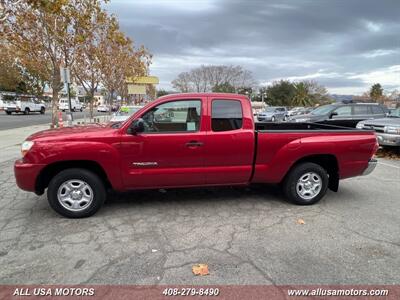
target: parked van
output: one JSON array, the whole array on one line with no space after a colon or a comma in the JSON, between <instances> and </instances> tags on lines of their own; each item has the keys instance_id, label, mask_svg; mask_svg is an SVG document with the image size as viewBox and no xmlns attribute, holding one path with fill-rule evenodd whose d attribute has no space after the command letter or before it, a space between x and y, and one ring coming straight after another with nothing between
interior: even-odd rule
<instances>
[{"instance_id":1,"label":"parked van","mask_svg":"<svg viewBox=\"0 0 400 300\"><path fill-rule=\"evenodd\" d=\"M77 99L79 98L71 98L71 107L72 111L83 111L83 107L81 102ZM61 98L59 101L59 110L63 111L69 110L68 98Z\"/></svg>"}]
</instances>

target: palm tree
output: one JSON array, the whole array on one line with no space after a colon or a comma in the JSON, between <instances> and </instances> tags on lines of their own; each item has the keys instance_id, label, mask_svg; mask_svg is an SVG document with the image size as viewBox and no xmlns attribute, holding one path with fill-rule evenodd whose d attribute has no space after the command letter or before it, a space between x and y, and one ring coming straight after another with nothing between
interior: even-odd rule
<instances>
[{"instance_id":1,"label":"palm tree","mask_svg":"<svg viewBox=\"0 0 400 300\"><path fill-rule=\"evenodd\" d=\"M299 83L294 83L295 90L295 94L292 100L292 105L295 106L312 106L313 104L313 100L309 88L307 84L303 82L297 82Z\"/></svg>"}]
</instances>

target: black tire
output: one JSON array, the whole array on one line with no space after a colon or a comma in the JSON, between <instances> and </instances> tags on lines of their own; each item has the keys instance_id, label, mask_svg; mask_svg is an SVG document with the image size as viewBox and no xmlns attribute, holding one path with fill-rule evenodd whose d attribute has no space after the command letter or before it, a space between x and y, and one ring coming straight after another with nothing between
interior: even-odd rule
<instances>
[{"instance_id":1,"label":"black tire","mask_svg":"<svg viewBox=\"0 0 400 300\"><path fill-rule=\"evenodd\" d=\"M24 113L26 115L28 115L30 113L30 109L29 108L25 108Z\"/></svg>"},{"instance_id":2,"label":"black tire","mask_svg":"<svg viewBox=\"0 0 400 300\"><path fill-rule=\"evenodd\" d=\"M98 211L106 200L106 192L104 182L99 177L99 176L89 170L76 168L71 168L60 172L50 181L47 192L48 201L50 205L56 212L65 217L70 218L83 218L91 216ZM89 205L85 208L78 211L73 211L66 208L62 205L58 199L58 191L62 184L70 180L79 180L85 182L91 189L93 193L93 197Z\"/></svg>"},{"instance_id":3,"label":"black tire","mask_svg":"<svg viewBox=\"0 0 400 300\"><path fill-rule=\"evenodd\" d=\"M41 107L40 112L40 114L45 114L45 108L43 107Z\"/></svg>"},{"instance_id":4,"label":"black tire","mask_svg":"<svg viewBox=\"0 0 400 300\"><path fill-rule=\"evenodd\" d=\"M319 165L314 163L306 162L307 163L302 163L295 166L286 177L283 183L283 190L286 197L292 202L299 205L309 205L319 202L326 193L328 186L329 178L326 170ZM319 180L321 184L320 190L311 198L312 192L309 192L309 195L300 196L301 191L302 187L297 185L301 177L307 176L308 173L314 174L318 175L316 178L317 180L319 176ZM304 191L307 193L307 190Z\"/></svg>"},{"instance_id":5,"label":"black tire","mask_svg":"<svg viewBox=\"0 0 400 300\"><path fill-rule=\"evenodd\" d=\"M80 112L83 112L83 108L82 109L81 107Z\"/></svg>"},{"instance_id":6,"label":"black tire","mask_svg":"<svg viewBox=\"0 0 400 300\"><path fill-rule=\"evenodd\" d=\"M7 116L8 115L11 115L13 113L10 111L6 111Z\"/></svg>"}]
</instances>

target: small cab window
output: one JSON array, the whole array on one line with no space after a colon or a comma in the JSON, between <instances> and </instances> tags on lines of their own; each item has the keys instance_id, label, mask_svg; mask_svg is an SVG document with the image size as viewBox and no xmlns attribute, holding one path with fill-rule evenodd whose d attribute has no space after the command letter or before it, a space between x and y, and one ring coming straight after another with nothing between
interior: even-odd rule
<instances>
[{"instance_id":1,"label":"small cab window","mask_svg":"<svg viewBox=\"0 0 400 300\"><path fill-rule=\"evenodd\" d=\"M144 132L154 133L163 132L193 132L198 131L200 127L201 105L201 100L181 100L179 101L173 101L161 104L153 108L142 116L144 123Z\"/></svg>"},{"instance_id":2,"label":"small cab window","mask_svg":"<svg viewBox=\"0 0 400 300\"><path fill-rule=\"evenodd\" d=\"M212 100L212 130L216 132L236 130L242 128L243 119L241 102L236 100Z\"/></svg>"},{"instance_id":3,"label":"small cab window","mask_svg":"<svg viewBox=\"0 0 400 300\"><path fill-rule=\"evenodd\" d=\"M353 106L353 111L354 115L365 115L370 114L369 110L367 105L355 105L357 106Z\"/></svg>"},{"instance_id":4,"label":"small cab window","mask_svg":"<svg viewBox=\"0 0 400 300\"><path fill-rule=\"evenodd\" d=\"M382 109L382 108L377 105L373 105L375 106L371 106L373 114L382 114L384 113Z\"/></svg>"},{"instance_id":5,"label":"small cab window","mask_svg":"<svg viewBox=\"0 0 400 300\"><path fill-rule=\"evenodd\" d=\"M334 112L338 113L337 114L337 116L350 116L351 114L351 106L344 106L337 108Z\"/></svg>"}]
</instances>

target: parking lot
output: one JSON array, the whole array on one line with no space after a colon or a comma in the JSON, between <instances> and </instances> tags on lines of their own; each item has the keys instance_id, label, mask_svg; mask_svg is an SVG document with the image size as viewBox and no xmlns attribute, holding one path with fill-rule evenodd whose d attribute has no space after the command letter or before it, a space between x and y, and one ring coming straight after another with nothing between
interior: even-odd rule
<instances>
[{"instance_id":1,"label":"parking lot","mask_svg":"<svg viewBox=\"0 0 400 300\"><path fill-rule=\"evenodd\" d=\"M330 192L319 204L307 207L295 206L285 202L283 197L275 186L265 187L152 191L112 195L100 212L91 218L74 220L60 217L49 208L45 195L39 197L16 188L12 170L12 159L0 164L0 284L77 283L137 284L387 284L398 284L400 280L400 185L400 161L380 159L378 167L371 175L342 181L339 193ZM205 263L209 265L210 275L201 277L192 276L191 266L197 263Z\"/></svg>"}]
</instances>

